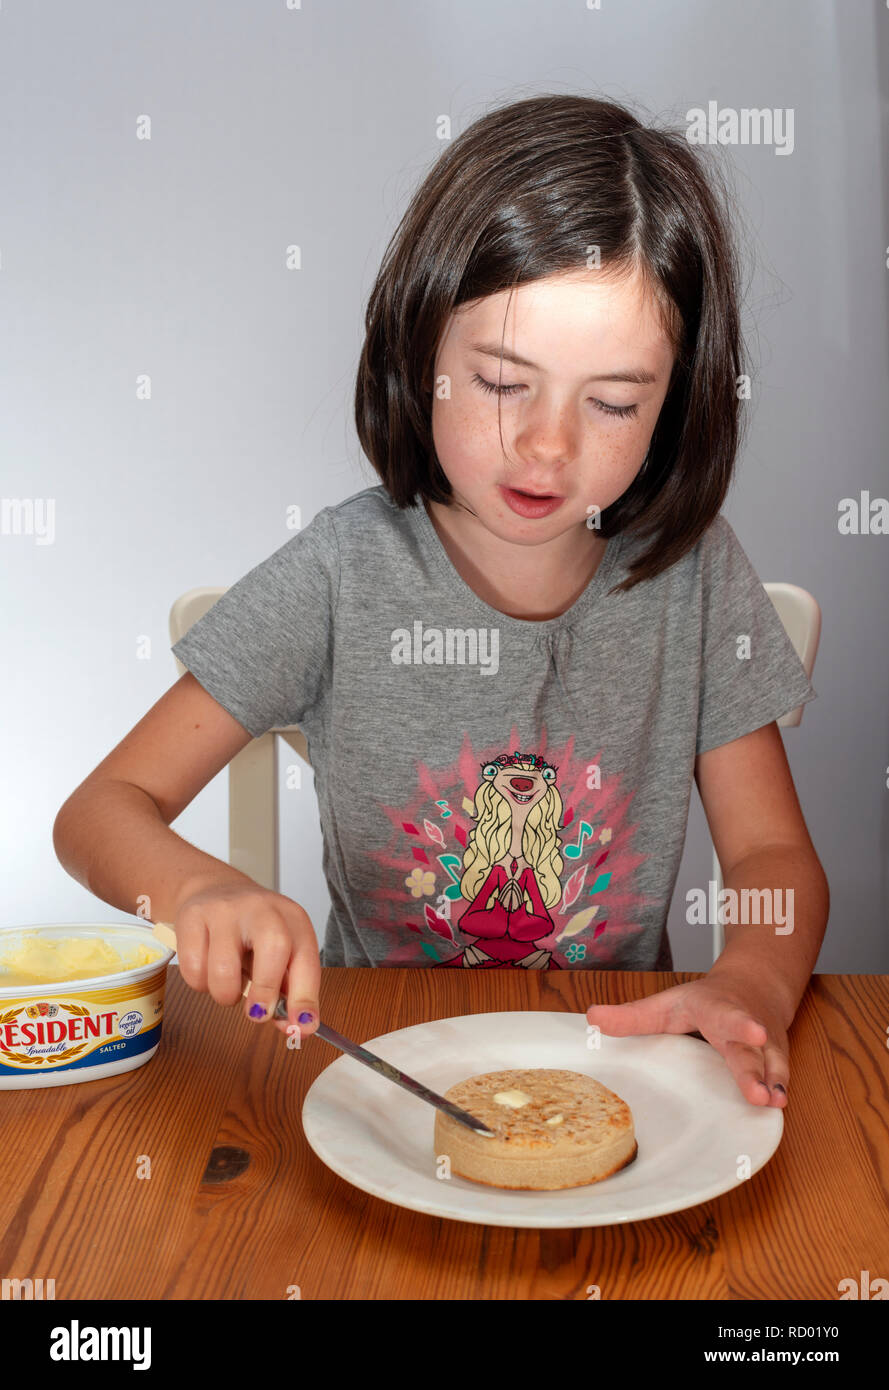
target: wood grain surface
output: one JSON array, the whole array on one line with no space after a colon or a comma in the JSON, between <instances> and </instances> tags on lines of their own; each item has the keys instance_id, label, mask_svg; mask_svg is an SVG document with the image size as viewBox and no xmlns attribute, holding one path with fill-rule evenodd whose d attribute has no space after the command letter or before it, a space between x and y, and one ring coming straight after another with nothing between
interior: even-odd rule
<instances>
[{"instance_id":1,"label":"wood grain surface","mask_svg":"<svg viewBox=\"0 0 889 1390\"><path fill-rule=\"evenodd\" d=\"M327 1169L303 1138L300 1115L304 1096L318 1073L341 1054L316 1038L291 1051L283 1034L189 989L173 966L168 973L163 1036L156 1057L137 1071L77 1085L2 1094L4 1151L0 1228L0 1277L55 1279L55 1299L314 1300L585 1300L593 1284L607 1300L837 1300L840 1279L889 1276L889 976L814 976L791 1029L791 1071L783 1141L768 1165L720 1199L665 1217L612 1227L539 1231L466 1224L407 1211L357 1190ZM329 968L323 974L321 1008L323 1021L358 1041L435 1018L518 1009L583 1012L593 1002L618 1003L700 977L687 973L399 970ZM137 1176L148 1156L151 1178Z\"/></svg>"}]
</instances>

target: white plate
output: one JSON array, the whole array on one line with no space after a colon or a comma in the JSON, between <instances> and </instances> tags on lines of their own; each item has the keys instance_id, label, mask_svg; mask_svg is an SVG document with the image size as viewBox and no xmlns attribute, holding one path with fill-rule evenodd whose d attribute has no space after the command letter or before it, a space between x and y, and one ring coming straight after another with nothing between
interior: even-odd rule
<instances>
[{"instance_id":1,"label":"white plate","mask_svg":"<svg viewBox=\"0 0 889 1390\"><path fill-rule=\"evenodd\" d=\"M439 1217L497 1226L559 1228L607 1225L651 1218L697 1205L732 1189L761 1168L777 1149L784 1129L782 1108L753 1106L741 1094L722 1056L706 1042L685 1035L601 1036L599 1048L588 1048L589 1029L584 1014L527 1011L476 1014L429 1022L370 1039L362 1045L441 1094L454 1083L482 1072L519 1068L556 1068L588 1073L614 1091L631 1107L638 1145L638 1157L626 1168L597 1184L551 1192L509 1191L484 1186L459 1177L437 1178L433 1140L435 1109L344 1054L317 1076L302 1106L304 1131L309 1144L327 1166L356 1187L391 1203Z\"/></svg>"}]
</instances>

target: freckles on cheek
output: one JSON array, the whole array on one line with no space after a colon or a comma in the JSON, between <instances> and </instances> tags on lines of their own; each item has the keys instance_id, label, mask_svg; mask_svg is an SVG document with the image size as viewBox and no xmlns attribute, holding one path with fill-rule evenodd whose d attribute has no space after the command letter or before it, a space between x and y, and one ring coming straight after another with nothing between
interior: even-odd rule
<instances>
[{"instance_id":1,"label":"freckles on cheek","mask_svg":"<svg viewBox=\"0 0 889 1390\"><path fill-rule=\"evenodd\" d=\"M613 439L601 445L598 454L598 462L601 468L608 476L615 477L633 476L641 464L641 457L645 450L641 450L638 441L620 440Z\"/></svg>"},{"instance_id":2,"label":"freckles on cheek","mask_svg":"<svg viewBox=\"0 0 889 1390\"><path fill-rule=\"evenodd\" d=\"M587 465L584 471L582 489L589 501L595 502L604 509L624 493L634 480L641 466L643 452L638 441L631 444L627 441L601 440L589 452Z\"/></svg>"},{"instance_id":3,"label":"freckles on cheek","mask_svg":"<svg viewBox=\"0 0 889 1390\"><path fill-rule=\"evenodd\" d=\"M458 465L462 461L468 464L487 458L490 451L492 434L490 422L471 405L463 405L453 401L436 402L433 417L433 436L439 456ZM497 439L496 419L493 426L493 438Z\"/></svg>"}]
</instances>

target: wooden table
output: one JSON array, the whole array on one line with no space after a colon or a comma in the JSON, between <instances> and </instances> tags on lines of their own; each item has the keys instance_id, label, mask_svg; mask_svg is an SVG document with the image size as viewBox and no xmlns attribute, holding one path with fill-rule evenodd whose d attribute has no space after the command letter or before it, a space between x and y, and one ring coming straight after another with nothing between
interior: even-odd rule
<instances>
[{"instance_id":1,"label":"wooden table","mask_svg":"<svg viewBox=\"0 0 889 1390\"><path fill-rule=\"evenodd\" d=\"M187 987L174 966L169 972L163 1036L157 1055L141 1070L78 1085L3 1094L4 1154L0 1223L0 1270L5 1277L55 1278L55 1299L284 1300L298 1293L303 1299L584 1300L592 1283L610 1300L837 1300L840 1278L889 1275L889 1052L889 976L815 976L791 1030L791 1075L783 1141L773 1159L746 1183L717 1199L670 1216L612 1227L554 1230L500 1228L443 1220L396 1207L356 1189L329 1171L304 1141L299 1115L310 1083L338 1054L318 1039L293 1052L273 1024L251 1025L239 1005L227 1010ZM324 972L321 1000L323 1020L359 1041L426 1020L470 1013L524 1009L583 1012L592 1002L619 1003L699 977L686 973L473 971L330 968ZM136 1176L147 1155L151 1177Z\"/></svg>"}]
</instances>

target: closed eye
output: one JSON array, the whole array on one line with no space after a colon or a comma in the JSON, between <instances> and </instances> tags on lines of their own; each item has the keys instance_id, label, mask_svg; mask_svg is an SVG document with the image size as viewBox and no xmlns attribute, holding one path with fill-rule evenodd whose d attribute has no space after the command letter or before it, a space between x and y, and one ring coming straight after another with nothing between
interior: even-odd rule
<instances>
[{"instance_id":1,"label":"closed eye","mask_svg":"<svg viewBox=\"0 0 889 1390\"><path fill-rule=\"evenodd\" d=\"M472 378L479 388L490 394L491 393L501 396L511 396L522 390L523 386L521 383L501 386L492 383L481 377L478 373L474 373ZM626 406L615 406L594 398L590 398L595 407L602 412L612 416L623 417L632 417L638 413L638 405L634 404Z\"/></svg>"}]
</instances>

